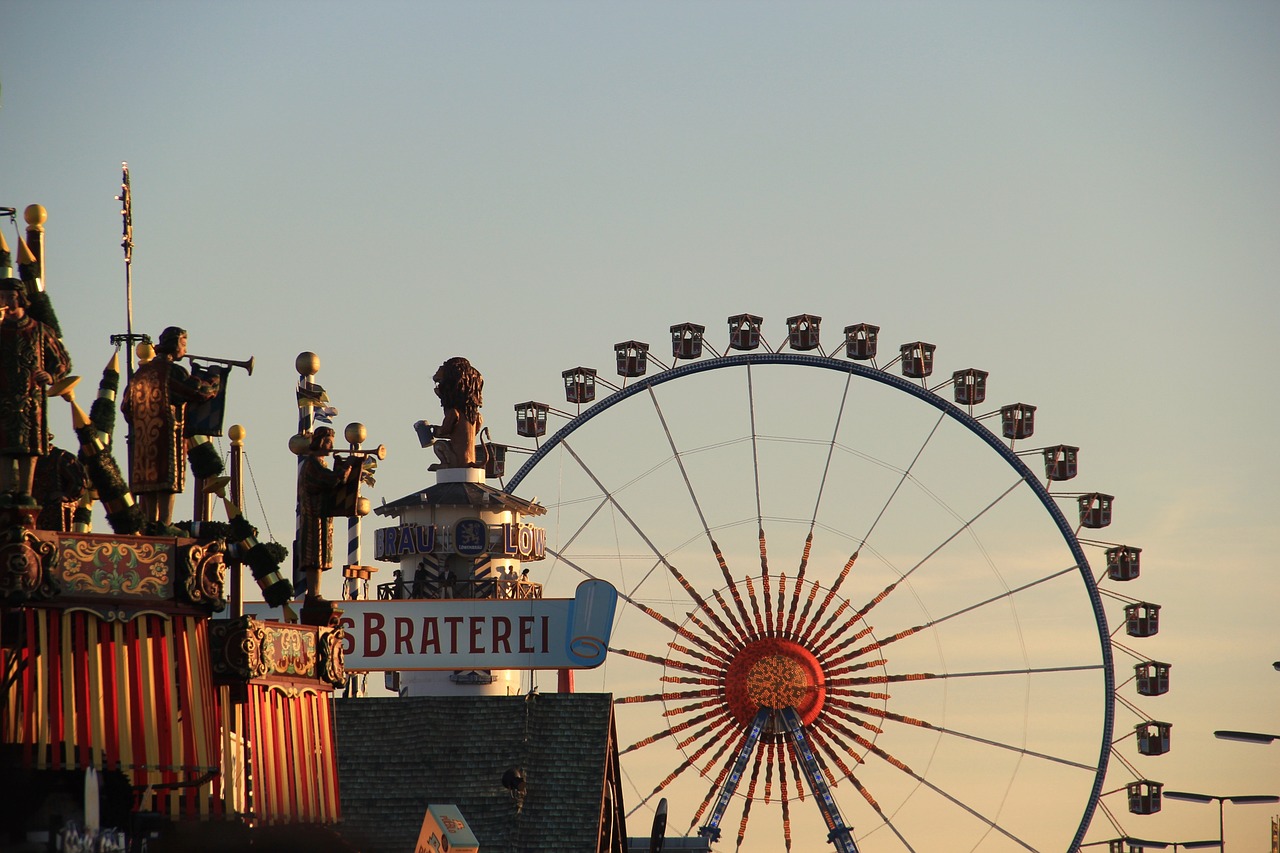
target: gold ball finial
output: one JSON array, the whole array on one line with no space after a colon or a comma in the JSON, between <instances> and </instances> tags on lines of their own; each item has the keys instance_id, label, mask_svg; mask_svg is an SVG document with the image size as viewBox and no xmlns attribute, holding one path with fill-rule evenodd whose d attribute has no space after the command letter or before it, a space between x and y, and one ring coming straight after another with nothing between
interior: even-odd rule
<instances>
[{"instance_id":1,"label":"gold ball finial","mask_svg":"<svg viewBox=\"0 0 1280 853\"><path fill-rule=\"evenodd\" d=\"M148 342L144 341L136 345L135 354L141 364L145 364L155 357L155 351L153 345Z\"/></svg>"},{"instance_id":2,"label":"gold ball finial","mask_svg":"<svg viewBox=\"0 0 1280 853\"><path fill-rule=\"evenodd\" d=\"M36 204L31 204L26 207L24 211L24 219L29 227L36 230L43 230L43 226L47 219L47 211L42 205Z\"/></svg>"},{"instance_id":3,"label":"gold ball finial","mask_svg":"<svg viewBox=\"0 0 1280 853\"><path fill-rule=\"evenodd\" d=\"M357 500L355 509L356 509L356 517L364 517L370 514L372 507L369 497L361 496Z\"/></svg>"},{"instance_id":4,"label":"gold ball finial","mask_svg":"<svg viewBox=\"0 0 1280 853\"><path fill-rule=\"evenodd\" d=\"M245 428L239 424L233 424L228 431L228 436L232 444L237 446L242 445L246 434Z\"/></svg>"},{"instance_id":5,"label":"gold ball finial","mask_svg":"<svg viewBox=\"0 0 1280 853\"><path fill-rule=\"evenodd\" d=\"M348 424L344 430L344 438L349 444L358 446L367 439L367 430L364 424L356 422Z\"/></svg>"},{"instance_id":6,"label":"gold ball finial","mask_svg":"<svg viewBox=\"0 0 1280 853\"><path fill-rule=\"evenodd\" d=\"M298 456L306 455L310 451L311 441L311 437L306 434L299 433L294 435L289 439L288 444L289 450L294 454Z\"/></svg>"},{"instance_id":7,"label":"gold ball finial","mask_svg":"<svg viewBox=\"0 0 1280 853\"><path fill-rule=\"evenodd\" d=\"M307 351L299 354L295 361L295 366L299 375L309 376L313 376L317 374L320 368L320 361L319 356L315 353Z\"/></svg>"}]
</instances>

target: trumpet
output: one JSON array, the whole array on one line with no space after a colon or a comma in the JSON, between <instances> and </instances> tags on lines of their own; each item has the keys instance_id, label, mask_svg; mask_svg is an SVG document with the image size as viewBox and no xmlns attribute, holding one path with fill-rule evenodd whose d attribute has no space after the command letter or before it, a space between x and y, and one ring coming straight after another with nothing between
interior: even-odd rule
<instances>
[{"instance_id":1,"label":"trumpet","mask_svg":"<svg viewBox=\"0 0 1280 853\"><path fill-rule=\"evenodd\" d=\"M194 362L196 360L215 363L233 367L240 367L245 369L248 375L252 376L254 363L254 356L242 361L238 360L227 359L208 357L188 354L184 357Z\"/></svg>"},{"instance_id":2,"label":"trumpet","mask_svg":"<svg viewBox=\"0 0 1280 853\"><path fill-rule=\"evenodd\" d=\"M373 457L384 461L387 453L385 445L381 444L373 449L347 449L335 448L332 452L335 457L341 456L360 457Z\"/></svg>"}]
</instances>

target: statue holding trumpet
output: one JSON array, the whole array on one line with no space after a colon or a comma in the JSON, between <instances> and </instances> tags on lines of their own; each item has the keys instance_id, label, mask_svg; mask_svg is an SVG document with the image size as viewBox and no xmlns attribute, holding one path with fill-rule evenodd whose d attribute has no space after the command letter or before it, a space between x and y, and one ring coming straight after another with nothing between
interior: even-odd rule
<instances>
[{"instance_id":1,"label":"statue holding trumpet","mask_svg":"<svg viewBox=\"0 0 1280 853\"><path fill-rule=\"evenodd\" d=\"M138 368L128 383L120 409L129 427L129 483L131 492L139 498L147 521L166 526L171 524L175 499L185 486L186 462L184 458L187 443L186 414L188 405L210 400L217 395L221 383L219 377L206 380L194 377L177 362L186 357L187 335L186 330L170 326L163 331L155 348L155 357Z\"/></svg>"},{"instance_id":2,"label":"statue holding trumpet","mask_svg":"<svg viewBox=\"0 0 1280 853\"><path fill-rule=\"evenodd\" d=\"M301 457L297 482L298 527L294 550L296 567L306 578L306 593L302 619L309 624L328 624L334 608L320 593L321 574L334 566L333 519L337 517L355 518L369 513L369 501L359 495L360 483L372 481L371 471L376 468L376 460L385 459L386 450L383 444L372 450L357 449L366 434L362 424L350 424L344 434L352 448L335 453L333 428L325 426L318 427L309 435L300 432L291 442L291 448ZM334 467L328 467L324 458L333 455Z\"/></svg>"},{"instance_id":3,"label":"statue holding trumpet","mask_svg":"<svg viewBox=\"0 0 1280 853\"><path fill-rule=\"evenodd\" d=\"M52 328L27 315L27 287L21 279L6 277L0 280L0 489L16 506L35 506L32 490L36 459L48 452L49 442L46 421L46 388L66 376L71 369L71 360L57 333Z\"/></svg>"}]
</instances>

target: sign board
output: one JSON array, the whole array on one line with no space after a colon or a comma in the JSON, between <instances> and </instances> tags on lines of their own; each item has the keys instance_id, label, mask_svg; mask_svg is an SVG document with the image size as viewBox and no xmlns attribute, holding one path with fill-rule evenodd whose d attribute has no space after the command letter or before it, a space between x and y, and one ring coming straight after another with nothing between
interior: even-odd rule
<instances>
[{"instance_id":1,"label":"sign board","mask_svg":"<svg viewBox=\"0 0 1280 853\"><path fill-rule=\"evenodd\" d=\"M478 853L479 843L467 825L458 808L454 805L429 805L424 816L422 827L415 848L415 853Z\"/></svg>"},{"instance_id":2,"label":"sign board","mask_svg":"<svg viewBox=\"0 0 1280 853\"><path fill-rule=\"evenodd\" d=\"M403 670L563 669L592 668L604 663L617 600L617 591L606 581L588 580L578 585L574 599L434 599L342 601L340 623L346 634L343 647L346 669L358 671ZM256 618L277 618L278 613L261 603L246 605L246 612Z\"/></svg>"}]
</instances>

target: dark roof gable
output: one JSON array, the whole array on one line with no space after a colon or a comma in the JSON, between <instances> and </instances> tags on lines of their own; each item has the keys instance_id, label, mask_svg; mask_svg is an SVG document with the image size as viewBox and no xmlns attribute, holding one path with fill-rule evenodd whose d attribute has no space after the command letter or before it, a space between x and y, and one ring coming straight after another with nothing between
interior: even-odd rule
<instances>
[{"instance_id":1,"label":"dark roof gable","mask_svg":"<svg viewBox=\"0 0 1280 853\"><path fill-rule=\"evenodd\" d=\"M527 850L595 851L606 775L614 743L611 696L604 694L533 694L526 696L378 698L338 700L335 705L343 835L363 844L365 850L412 850L428 803L457 804L486 853L522 853ZM502 782L505 771L520 767L527 781L523 809Z\"/></svg>"}]
</instances>

